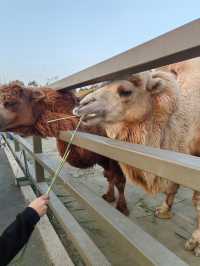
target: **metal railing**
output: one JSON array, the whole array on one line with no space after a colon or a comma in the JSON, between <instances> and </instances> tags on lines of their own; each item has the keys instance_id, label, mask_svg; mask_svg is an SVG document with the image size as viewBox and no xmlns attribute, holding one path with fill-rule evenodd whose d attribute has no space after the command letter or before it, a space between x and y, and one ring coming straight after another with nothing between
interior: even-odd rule
<instances>
[{"instance_id":1,"label":"metal railing","mask_svg":"<svg viewBox=\"0 0 200 266\"><path fill-rule=\"evenodd\" d=\"M195 57L200 56L200 18L194 21L174 30L152 40L102 62L70 76L54 83L50 85L53 89L59 90L64 89L72 89L102 81L111 80L119 77L125 74L139 72L166 65L179 61L181 61Z\"/></svg>"},{"instance_id":2,"label":"metal railing","mask_svg":"<svg viewBox=\"0 0 200 266\"><path fill-rule=\"evenodd\" d=\"M119 77L124 74L140 72L172 63L192 58L200 55L200 18L179 28L163 35L148 42L96 65L61 80L50 85L52 89L58 90L73 89L102 81L111 80ZM141 169L146 170L163 177L190 188L200 191L200 159L196 157L159 149L138 145L130 144L119 141L84 133L79 133L74 139L73 144L98 153L105 156ZM187 265L179 259L160 244L123 216L114 209L110 210L106 203L95 197L95 201L91 204L92 198L86 188L80 188L70 180L67 185L77 198L79 198L96 215L101 219L104 225L109 227L113 234L119 240L126 246L128 251L132 252L140 266L141 265ZM23 139L19 137L15 137L15 147L18 152L19 148L27 150L35 160L35 177L38 182L45 181L44 176L43 167L50 172L54 170L42 156L42 147L40 138L34 138L33 143L33 148ZM64 141L69 141L71 134L70 132L60 132L59 138ZM146 243L151 243L151 250L147 247ZM121 222L116 225L116 220Z\"/></svg>"},{"instance_id":3,"label":"metal railing","mask_svg":"<svg viewBox=\"0 0 200 266\"><path fill-rule=\"evenodd\" d=\"M129 260L135 265L146 265L150 266L155 265L159 265L166 266L171 265L184 266L188 265L180 259L174 254L144 231L137 225L109 205L89 189L83 183L79 184L70 178L65 178L68 174L67 169L64 168L59 177L63 184L73 195L89 212L93 217L99 221L104 231L109 233L116 245L119 245L123 255L125 249L125 254L129 256ZM69 220L69 212L58 199L53 192L51 192L49 205L55 216L63 229L71 239L75 247L79 250L83 260L85 261L86 265L97 266L105 266L110 265L110 263L86 233L83 229L79 228L79 236L77 240L77 224L76 220L71 220L72 218L70 215L70 224L68 224ZM32 156L36 163L43 167L48 173L53 174L58 164L59 159L44 153L35 153L32 145L22 138L14 135L14 142L19 143L19 148L16 153L10 142L5 138L6 142L15 158L22 168L26 173L25 165L20 162L19 150L25 151ZM45 193L47 189L47 183L36 175L35 167L29 164L29 179L31 182L40 193ZM70 226L74 223L76 226Z\"/></svg>"}]
</instances>

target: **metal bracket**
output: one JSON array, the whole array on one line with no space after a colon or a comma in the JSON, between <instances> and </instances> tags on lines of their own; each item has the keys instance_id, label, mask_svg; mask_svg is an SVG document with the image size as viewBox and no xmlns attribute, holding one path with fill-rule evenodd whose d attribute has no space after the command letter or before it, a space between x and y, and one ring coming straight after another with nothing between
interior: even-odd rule
<instances>
[{"instance_id":1,"label":"metal bracket","mask_svg":"<svg viewBox=\"0 0 200 266\"><path fill-rule=\"evenodd\" d=\"M19 177L15 179L17 187L18 186L19 187L24 186L31 185L31 184L28 178L24 176L20 177Z\"/></svg>"}]
</instances>

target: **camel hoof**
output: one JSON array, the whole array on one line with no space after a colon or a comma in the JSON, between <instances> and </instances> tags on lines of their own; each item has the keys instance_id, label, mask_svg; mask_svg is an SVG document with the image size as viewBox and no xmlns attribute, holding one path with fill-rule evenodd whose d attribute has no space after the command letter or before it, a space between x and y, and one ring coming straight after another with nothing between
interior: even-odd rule
<instances>
[{"instance_id":1,"label":"camel hoof","mask_svg":"<svg viewBox=\"0 0 200 266\"><path fill-rule=\"evenodd\" d=\"M185 244L185 249L189 251L193 251L196 247L197 246L197 242L192 238L188 240L187 240Z\"/></svg>"},{"instance_id":2,"label":"camel hoof","mask_svg":"<svg viewBox=\"0 0 200 266\"><path fill-rule=\"evenodd\" d=\"M194 251L194 255L198 257L200 257L200 230L198 229L194 231L191 238L188 240L186 242L185 246L186 250L193 251Z\"/></svg>"},{"instance_id":3,"label":"camel hoof","mask_svg":"<svg viewBox=\"0 0 200 266\"><path fill-rule=\"evenodd\" d=\"M187 240L185 245L185 249L189 251L194 251L194 254L196 257L200 257L200 244L198 240L193 237L190 238L192 239Z\"/></svg>"},{"instance_id":4,"label":"camel hoof","mask_svg":"<svg viewBox=\"0 0 200 266\"><path fill-rule=\"evenodd\" d=\"M113 195L105 194L101 197L104 199L104 200L110 203L115 201L115 197Z\"/></svg>"},{"instance_id":5,"label":"camel hoof","mask_svg":"<svg viewBox=\"0 0 200 266\"><path fill-rule=\"evenodd\" d=\"M172 217L173 216L171 211L169 210L164 209L161 207L157 207L159 208L156 208L155 212L155 216L161 219L171 219Z\"/></svg>"},{"instance_id":6,"label":"camel hoof","mask_svg":"<svg viewBox=\"0 0 200 266\"><path fill-rule=\"evenodd\" d=\"M116 207L116 209L120 211L120 212L126 216L129 216L130 213L128 208L126 204L122 203L124 204L119 203L121 204L118 203Z\"/></svg>"},{"instance_id":7,"label":"camel hoof","mask_svg":"<svg viewBox=\"0 0 200 266\"><path fill-rule=\"evenodd\" d=\"M187 240L185 245L185 249L189 251L194 251L194 255L197 257L200 257L200 243L198 243L194 238L190 238L192 239Z\"/></svg>"},{"instance_id":8,"label":"camel hoof","mask_svg":"<svg viewBox=\"0 0 200 266\"><path fill-rule=\"evenodd\" d=\"M194 253L196 257L200 257L200 244L198 244L198 246L194 249Z\"/></svg>"}]
</instances>

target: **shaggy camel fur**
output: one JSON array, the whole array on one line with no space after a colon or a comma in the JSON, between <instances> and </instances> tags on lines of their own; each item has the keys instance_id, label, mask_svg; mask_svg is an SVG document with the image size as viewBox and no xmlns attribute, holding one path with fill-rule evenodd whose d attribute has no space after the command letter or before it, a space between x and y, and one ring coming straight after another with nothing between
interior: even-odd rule
<instances>
[{"instance_id":1,"label":"shaggy camel fur","mask_svg":"<svg viewBox=\"0 0 200 266\"><path fill-rule=\"evenodd\" d=\"M142 144L158 148L166 149L193 155L200 155L200 146L198 145L200 140L200 87L196 86L183 90L179 87L177 82L171 73L158 71L146 72L136 75L132 75L126 80L117 81L110 84L85 97L80 103L80 106L73 111L79 115L85 115L85 124L90 125L101 124L105 129L109 137L133 143ZM175 195L179 186L172 182L152 174L121 163L121 167L126 177L135 183L138 184L151 194L162 192L166 193L166 199L162 206L156 209L156 215L161 218L171 218L171 209ZM186 242L186 248L194 251L196 256L200 256L200 196L198 192L194 192L194 200L198 217L198 229L192 234L192 238Z\"/></svg>"},{"instance_id":2,"label":"shaggy camel fur","mask_svg":"<svg viewBox=\"0 0 200 266\"><path fill-rule=\"evenodd\" d=\"M47 88L41 88L37 90L32 88L26 88L16 82L0 87L0 131L11 131L26 136L30 136L35 135L43 137L57 137L57 144L60 155L63 156L67 146L67 143L59 140L58 137L59 131L64 130L73 130L76 126L79 118L71 118L53 123L48 123L49 120L64 117L67 115L72 115L72 111L77 103L77 99L73 93L69 92L57 92ZM108 179L109 185L107 193L103 195L103 198L109 202L115 201L114 186L118 189L119 195L116 208L128 216L128 210L124 194L125 182L126 180L117 162L89 151L73 145L67 161L73 166L80 168L87 168L98 164L104 168L104 176ZM96 126L94 127L87 127L83 125L78 130L90 133L105 136L105 131Z\"/></svg>"}]
</instances>

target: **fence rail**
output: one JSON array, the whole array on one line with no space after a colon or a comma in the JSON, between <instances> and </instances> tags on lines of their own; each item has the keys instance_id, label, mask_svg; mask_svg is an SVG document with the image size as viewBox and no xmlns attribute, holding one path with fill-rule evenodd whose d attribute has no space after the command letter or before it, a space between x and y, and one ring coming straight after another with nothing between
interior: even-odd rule
<instances>
[{"instance_id":1,"label":"fence rail","mask_svg":"<svg viewBox=\"0 0 200 266\"><path fill-rule=\"evenodd\" d=\"M115 79L125 74L134 73L158 67L198 56L200 56L200 18L179 28L123 53L96 65L61 80L50 85L52 89L59 90L68 89L72 89L102 81ZM180 184L191 188L200 191L200 159L196 157L159 149L137 145L130 144L84 133L78 133L74 140L73 144L85 148L121 162L146 170ZM115 210L111 210L104 202L93 195L90 196L90 192L85 193L84 188L69 182L67 186L74 194L79 199L101 219L127 248L130 252L132 251L136 258L139 265L187 265L167 249L134 225ZM43 168L52 173L54 170L47 161L49 157L43 156L41 142L38 138L33 140L33 147L20 137L14 136L16 152L23 148L35 159L35 177L38 182L44 181ZM71 136L71 132L60 132L59 138L64 141L68 142ZM117 225L115 221L120 222Z\"/></svg>"},{"instance_id":2,"label":"fence rail","mask_svg":"<svg viewBox=\"0 0 200 266\"><path fill-rule=\"evenodd\" d=\"M125 143L121 141L116 140L112 140L107 138L86 133L77 133L73 141L73 144L92 151L97 152L102 155L127 164L153 173L159 176L163 177L181 185L200 191L200 158L193 156L179 153L172 151L166 150L162 150L155 148L149 147L142 145ZM60 139L67 142L70 140L72 132L68 131L69 132L60 131Z\"/></svg>"},{"instance_id":3,"label":"fence rail","mask_svg":"<svg viewBox=\"0 0 200 266\"><path fill-rule=\"evenodd\" d=\"M124 74L140 72L165 65L199 56L200 56L200 18L194 21L167 33L150 41L129 50L100 63L86 69L61 80L53 83L50 86L54 89L58 90L63 89L72 89L87 85L120 77Z\"/></svg>"},{"instance_id":4,"label":"fence rail","mask_svg":"<svg viewBox=\"0 0 200 266\"><path fill-rule=\"evenodd\" d=\"M100 221L105 231L109 231L109 233L118 244L122 245L129 257L136 265L147 266L159 265L166 266L171 265L184 266L188 265L165 247L145 232L137 225L124 216L116 210L112 208L83 184L79 184L68 177L66 179L67 169L64 169L59 177L64 183L63 183L75 197L79 201L89 210L96 219ZM78 237L76 231L75 233L73 224L68 225L69 219L65 220L66 217L69 216L69 212L57 198L53 192L50 196L50 203L49 205L55 216L60 222L60 224L63 229L68 235L81 254L83 259L87 265L97 266L102 265L110 265L108 261L100 253L95 245L91 250L92 243L89 237L83 232ZM22 138L14 135L14 141L20 144L20 150L24 150L30 154L38 164L51 174L53 174L60 160L51 154L37 153L35 155L33 146ZM35 183L36 175L37 171L34 171L34 167L30 166L29 169L31 181L33 181L36 187L41 193L45 193L48 186L46 182L41 182ZM19 156L14 155L14 152L9 142L6 140L10 150L16 158L19 163ZM77 226L76 221L72 221L72 216L70 216L71 221ZM104 261L104 263L99 265L100 261Z\"/></svg>"}]
</instances>

